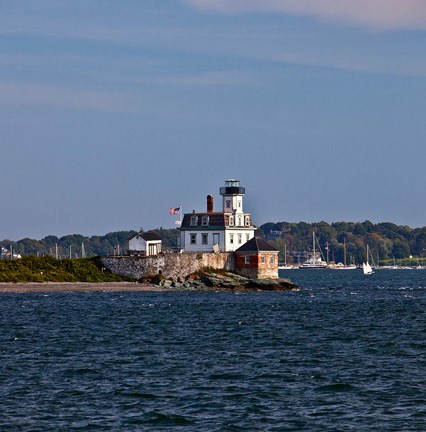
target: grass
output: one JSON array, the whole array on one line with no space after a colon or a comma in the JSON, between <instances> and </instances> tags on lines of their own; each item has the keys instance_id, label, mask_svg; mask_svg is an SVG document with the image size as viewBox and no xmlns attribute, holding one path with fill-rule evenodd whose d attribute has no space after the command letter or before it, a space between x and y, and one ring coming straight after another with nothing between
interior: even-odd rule
<instances>
[{"instance_id":1,"label":"grass","mask_svg":"<svg viewBox=\"0 0 426 432\"><path fill-rule=\"evenodd\" d=\"M51 256L39 257L29 255L15 260L0 259L0 282L12 282L16 283L33 282L110 282L129 281L130 279L116 275L107 270L103 269L99 258L65 259L57 259Z\"/></svg>"}]
</instances>

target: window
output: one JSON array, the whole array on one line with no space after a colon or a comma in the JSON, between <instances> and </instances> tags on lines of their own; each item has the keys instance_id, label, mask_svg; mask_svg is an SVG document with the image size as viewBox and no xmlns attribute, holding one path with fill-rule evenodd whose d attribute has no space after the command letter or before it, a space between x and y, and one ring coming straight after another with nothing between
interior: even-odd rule
<instances>
[{"instance_id":1,"label":"window","mask_svg":"<svg viewBox=\"0 0 426 432\"><path fill-rule=\"evenodd\" d=\"M228 209L232 208L231 207L231 200L225 200L225 207Z\"/></svg>"},{"instance_id":2,"label":"window","mask_svg":"<svg viewBox=\"0 0 426 432\"><path fill-rule=\"evenodd\" d=\"M265 255L261 255L261 263L264 264L266 263L266 259Z\"/></svg>"},{"instance_id":3,"label":"window","mask_svg":"<svg viewBox=\"0 0 426 432\"><path fill-rule=\"evenodd\" d=\"M242 242L242 234L238 234L238 244L241 244Z\"/></svg>"},{"instance_id":4,"label":"window","mask_svg":"<svg viewBox=\"0 0 426 432\"><path fill-rule=\"evenodd\" d=\"M230 234L230 244L234 244L234 234Z\"/></svg>"},{"instance_id":5,"label":"window","mask_svg":"<svg viewBox=\"0 0 426 432\"><path fill-rule=\"evenodd\" d=\"M190 235L190 243L192 244L196 244L196 240L197 234L195 233L191 234Z\"/></svg>"},{"instance_id":6,"label":"window","mask_svg":"<svg viewBox=\"0 0 426 432\"><path fill-rule=\"evenodd\" d=\"M274 264L275 263L275 259L274 255L271 255L270 258L270 264Z\"/></svg>"},{"instance_id":7,"label":"window","mask_svg":"<svg viewBox=\"0 0 426 432\"><path fill-rule=\"evenodd\" d=\"M234 216L229 216L229 224L230 226L234 226Z\"/></svg>"},{"instance_id":8,"label":"window","mask_svg":"<svg viewBox=\"0 0 426 432\"><path fill-rule=\"evenodd\" d=\"M209 217L207 216L202 216L202 226L208 226L209 224Z\"/></svg>"},{"instance_id":9,"label":"window","mask_svg":"<svg viewBox=\"0 0 426 432\"><path fill-rule=\"evenodd\" d=\"M213 233L213 245L218 245L219 243L219 233Z\"/></svg>"},{"instance_id":10,"label":"window","mask_svg":"<svg viewBox=\"0 0 426 432\"><path fill-rule=\"evenodd\" d=\"M197 226L198 224L198 216L191 216L190 222L190 226Z\"/></svg>"},{"instance_id":11,"label":"window","mask_svg":"<svg viewBox=\"0 0 426 432\"><path fill-rule=\"evenodd\" d=\"M247 255L245 257L245 264L250 264L250 257L251 256Z\"/></svg>"},{"instance_id":12,"label":"window","mask_svg":"<svg viewBox=\"0 0 426 432\"><path fill-rule=\"evenodd\" d=\"M238 218L238 226L242 226L242 218L240 215Z\"/></svg>"},{"instance_id":13,"label":"window","mask_svg":"<svg viewBox=\"0 0 426 432\"><path fill-rule=\"evenodd\" d=\"M247 243L250 239L250 234L246 233L246 241Z\"/></svg>"},{"instance_id":14,"label":"window","mask_svg":"<svg viewBox=\"0 0 426 432\"><path fill-rule=\"evenodd\" d=\"M203 233L202 236L202 243L203 245L207 245L208 243L208 235L207 233Z\"/></svg>"},{"instance_id":15,"label":"window","mask_svg":"<svg viewBox=\"0 0 426 432\"><path fill-rule=\"evenodd\" d=\"M250 226L251 225L250 222L250 216L246 215L245 218L245 224L246 226Z\"/></svg>"},{"instance_id":16,"label":"window","mask_svg":"<svg viewBox=\"0 0 426 432\"><path fill-rule=\"evenodd\" d=\"M238 200L238 208L241 208L241 202L242 201Z\"/></svg>"}]
</instances>

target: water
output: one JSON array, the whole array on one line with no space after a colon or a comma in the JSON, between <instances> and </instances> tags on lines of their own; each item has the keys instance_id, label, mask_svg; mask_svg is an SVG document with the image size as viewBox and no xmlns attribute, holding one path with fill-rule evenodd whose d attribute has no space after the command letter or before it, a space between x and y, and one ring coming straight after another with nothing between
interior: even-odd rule
<instances>
[{"instance_id":1,"label":"water","mask_svg":"<svg viewBox=\"0 0 426 432\"><path fill-rule=\"evenodd\" d=\"M298 270L282 273L303 286L303 291L284 293L208 293L204 292L4 294L0 295L0 430L9 431L138 431L142 430L235 431L426 431L426 270L398 271L384 270L367 277L356 271Z\"/></svg>"}]
</instances>

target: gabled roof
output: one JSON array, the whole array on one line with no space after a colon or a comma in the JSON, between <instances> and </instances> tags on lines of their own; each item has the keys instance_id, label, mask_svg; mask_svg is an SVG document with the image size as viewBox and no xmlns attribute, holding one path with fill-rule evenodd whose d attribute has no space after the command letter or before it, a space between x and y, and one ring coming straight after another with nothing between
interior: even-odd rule
<instances>
[{"instance_id":1,"label":"gabled roof","mask_svg":"<svg viewBox=\"0 0 426 432\"><path fill-rule=\"evenodd\" d=\"M278 250L271 245L261 237L253 237L253 238L244 244L239 248L235 251L238 252L250 252L267 251L271 251L278 252Z\"/></svg>"},{"instance_id":2,"label":"gabled roof","mask_svg":"<svg viewBox=\"0 0 426 432\"><path fill-rule=\"evenodd\" d=\"M152 231L147 231L149 232L139 232L132 236L129 240L130 240L136 237L136 236L140 236L142 238L146 241L161 241L162 239L158 234Z\"/></svg>"}]
</instances>

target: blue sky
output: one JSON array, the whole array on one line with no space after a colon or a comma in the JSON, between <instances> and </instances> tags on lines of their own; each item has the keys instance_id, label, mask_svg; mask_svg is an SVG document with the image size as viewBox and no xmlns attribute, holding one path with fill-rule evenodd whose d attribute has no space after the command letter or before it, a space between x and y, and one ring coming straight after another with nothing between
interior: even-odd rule
<instances>
[{"instance_id":1,"label":"blue sky","mask_svg":"<svg viewBox=\"0 0 426 432\"><path fill-rule=\"evenodd\" d=\"M257 225L270 221L389 221L414 227L425 225L426 95L426 3L422 0L123 0L34 0L22 1L0 0L0 125L2 173L0 238L19 239L78 233L86 235L104 234L110 231L174 226L167 209L182 204L185 211L204 210L206 194L213 194L219 207L219 188L227 178L240 178L247 191L245 205Z\"/></svg>"}]
</instances>

